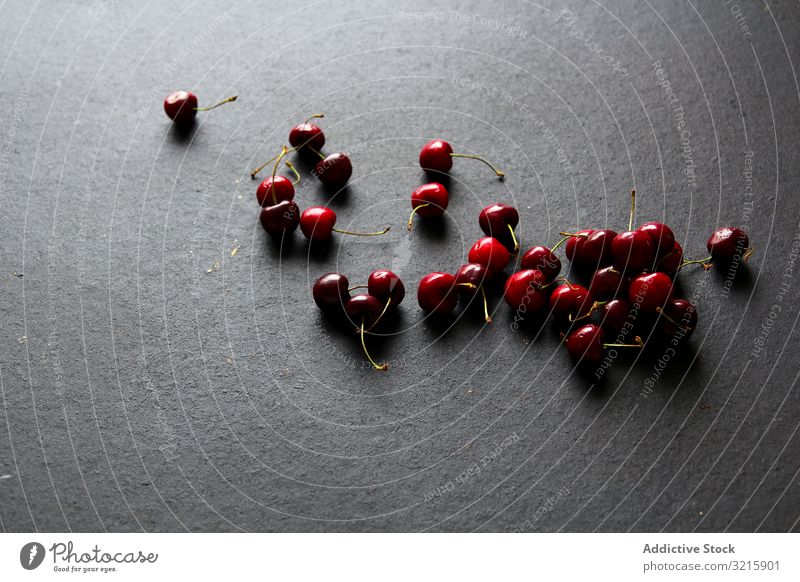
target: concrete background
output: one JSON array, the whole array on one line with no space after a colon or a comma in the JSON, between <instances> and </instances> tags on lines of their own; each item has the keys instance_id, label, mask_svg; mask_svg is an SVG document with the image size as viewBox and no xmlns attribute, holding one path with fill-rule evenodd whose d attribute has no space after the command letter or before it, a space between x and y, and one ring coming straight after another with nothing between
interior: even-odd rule
<instances>
[{"instance_id":1,"label":"concrete background","mask_svg":"<svg viewBox=\"0 0 800 582\"><path fill-rule=\"evenodd\" d=\"M6 531L199 531L242 530L275 531L789 531L800 527L800 466L796 254L800 240L798 121L799 8L796 2L511 2L409 3L49 2L8 1L0 4L0 128L4 137L0 169L0 527ZM746 227L757 252L732 280L724 270L686 269L680 295L697 300L701 323L689 346L659 369L660 351L620 356L600 383L576 373L550 324L512 329L512 313L495 297L495 324L483 327L479 311L466 310L451 325L427 321L415 303L416 282L429 271L457 269L479 232L476 213L488 202L507 201L520 208L522 245L553 244L559 230L591 227L626 228L631 187L639 192L638 221L667 220L690 257L701 258L709 232L728 223ZM278 150L291 126L317 111L325 111L326 152L348 151L356 168L348 190L331 198L304 168L296 199L301 206L330 203L344 228L394 228L384 239L337 237L327 249L309 249L299 231L281 246L267 239L258 222L250 169ZM370 341L376 357L395 363L387 374L366 369L357 339L321 318L310 297L310 284L319 274L338 269L358 284L375 268L394 268L410 291L386 337ZM458 160L449 180L451 203L445 221L405 232L411 190L426 179L415 161L421 144L433 137L448 139L461 152L484 154L509 174L501 183L482 164ZM167 92L185 87L206 105L234 93L240 101L201 116L194 133L176 134L161 108Z\"/></svg>"}]
</instances>

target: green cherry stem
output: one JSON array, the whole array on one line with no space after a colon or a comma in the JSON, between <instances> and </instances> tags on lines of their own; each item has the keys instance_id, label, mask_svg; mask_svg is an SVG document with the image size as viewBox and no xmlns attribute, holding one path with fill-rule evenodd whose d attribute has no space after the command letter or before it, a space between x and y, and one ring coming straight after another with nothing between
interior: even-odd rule
<instances>
[{"instance_id":1,"label":"green cherry stem","mask_svg":"<svg viewBox=\"0 0 800 582\"><path fill-rule=\"evenodd\" d=\"M483 158L477 155L467 154L461 154L451 153L450 156L453 157L465 158L478 160L490 167L501 180L505 177L505 173L494 167L493 165Z\"/></svg>"},{"instance_id":2,"label":"green cherry stem","mask_svg":"<svg viewBox=\"0 0 800 582\"><path fill-rule=\"evenodd\" d=\"M364 337L365 335L365 329L363 320L360 327L360 334L361 344L364 352L369 361L372 365L374 369L384 371L388 369L388 364L384 363L380 365L376 363L370 355L367 349Z\"/></svg>"},{"instance_id":3,"label":"green cherry stem","mask_svg":"<svg viewBox=\"0 0 800 582\"><path fill-rule=\"evenodd\" d=\"M407 224L407 231L411 231L413 227L412 225L413 217L416 213L419 210L426 207L430 206L430 204L429 203L425 203L414 208L413 209L409 217Z\"/></svg>"},{"instance_id":4,"label":"green cherry stem","mask_svg":"<svg viewBox=\"0 0 800 582\"><path fill-rule=\"evenodd\" d=\"M514 244L514 251L515 253L519 251L520 247L520 246L516 237L514 229L510 224L506 224L510 232L512 240Z\"/></svg>"},{"instance_id":5,"label":"green cherry stem","mask_svg":"<svg viewBox=\"0 0 800 582\"><path fill-rule=\"evenodd\" d=\"M380 231L367 233L350 231L334 228L332 230L339 233L348 235L361 236L378 236L386 234L390 230L391 226L387 226L386 228Z\"/></svg>"},{"instance_id":6,"label":"green cherry stem","mask_svg":"<svg viewBox=\"0 0 800 582\"><path fill-rule=\"evenodd\" d=\"M673 324L682 329L684 328L689 329L693 329L689 326L687 326L677 322L666 314L666 312L660 307L656 307L656 312Z\"/></svg>"},{"instance_id":7,"label":"green cherry stem","mask_svg":"<svg viewBox=\"0 0 800 582\"><path fill-rule=\"evenodd\" d=\"M272 195L273 204L277 205L278 203L277 198L275 192L274 181L276 173L281 161L285 156L288 152L286 146L282 146L281 153L277 157L272 173L272 181L270 185L270 191Z\"/></svg>"},{"instance_id":8,"label":"green cherry stem","mask_svg":"<svg viewBox=\"0 0 800 582\"><path fill-rule=\"evenodd\" d=\"M254 179L261 171L275 160L277 156L274 156L268 160L260 166L251 172L251 178ZM297 148L292 148L287 150L287 154L296 151Z\"/></svg>"},{"instance_id":9,"label":"green cherry stem","mask_svg":"<svg viewBox=\"0 0 800 582\"><path fill-rule=\"evenodd\" d=\"M296 185L300 182L301 178L300 174L297 171L295 167L290 161L286 160L285 165L291 170L295 177L295 180L291 184Z\"/></svg>"},{"instance_id":10,"label":"green cherry stem","mask_svg":"<svg viewBox=\"0 0 800 582\"><path fill-rule=\"evenodd\" d=\"M482 285L480 289L482 296L483 301L484 313L485 320L487 324L491 324L493 321L488 312L488 303L486 294Z\"/></svg>"},{"instance_id":11,"label":"green cherry stem","mask_svg":"<svg viewBox=\"0 0 800 582\"><path fill-rule=\"evenodd\" d=\"M319 156L321 160L325 160L326 159L325 157L322 153L315 149L310 146L307 146L308 149L313 152Z\"/></svg>"},{"instance_id":12,"label":"green cherry stem","mask_svg":"<svg viewBox=\"0 0 800 582\"><path fill-rule=\"evenodd\" d=\"M631 207L629 219L629 225L628 230L631 231L633 226L634 219L635 213L635 200L636 194L635 189L631 189Z\"/></svg>"},{"instance_id":13,"label":"green cherry stem","mask_svg":"<svg viewBox=\"0 0 800 582\"><path fill-rule=\"evenodd\" d=\"M238 97L236 94L223 100L211 106L207 107L195 107L194 110L197 111L209 111L227 103L236 101Z\"/></svg>"},{"instance_id":14,"label":"green cherry stem","mask_svg":"<svg viewBox=\"0 0 800 582\"><path fill-rule=\"evenodd\" d=\"M635 336L633 344L613 343L602 344L604 348L613 347L629 347L640 348L644 347L644 343L640 336Z\"/></svg>"},{"instance_id":15,"label":"green cherry stem","mask_svg":"<svg viewBox=\"0 0 800 582\"><path fill-rule=\"evenodd\" d=\"M348 291L352 291L358 289L368 288L368 285L356 285L349 288L348 287Z\"/></svg>"},{"instance_id":16,"label":"green cherry stem","mask_svg":"<svg viewBox=\"0 0 800 582\"><path fill-rule=\"evenodd\" d=\"M689 265L698 264L703 266L704 270L709 270L712 266L710 262L713 257L710 256L703 259L697 260L692 260L684 261L676 268L676 272Z\"/></svg>"}]
</instances>

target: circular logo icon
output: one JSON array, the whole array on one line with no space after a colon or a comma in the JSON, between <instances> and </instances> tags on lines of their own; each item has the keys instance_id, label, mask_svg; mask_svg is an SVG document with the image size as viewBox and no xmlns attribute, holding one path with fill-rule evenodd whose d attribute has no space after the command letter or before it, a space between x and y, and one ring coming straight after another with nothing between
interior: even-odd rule
<instances>
[{"instance_id":1,"label":"circular logo icon","mask_svg":"<svg viewBox=\"0 0 800 582\"><path fill-rule=\"evenodd\" d=\"M29 542L23 546L20 552L20 562L23 568L27 570L32 570L38 567L43 562L45 555L45 549L43 545L37 542Z\"/></svg>"}]
</instances>

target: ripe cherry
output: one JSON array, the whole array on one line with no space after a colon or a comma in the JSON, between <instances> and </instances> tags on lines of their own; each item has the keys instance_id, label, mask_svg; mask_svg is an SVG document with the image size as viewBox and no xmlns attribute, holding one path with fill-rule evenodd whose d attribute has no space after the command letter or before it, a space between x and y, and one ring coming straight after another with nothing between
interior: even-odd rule
<instances>
[{"instance_id":1,"label":"ripe cherry","mask_svg":"<svg viewBox=\"0 0 800 582\"><path fill-rule=\"evenodd\" d=\"M415 189L411 195L411 202L412 210L407 223L408 231L412 230L412 222L415 214L422 218L426 218L443 215L449 203L449 194L446 188L441 184L435 182L422 185Z\"/></svg>"},{"instance_id":2,"label":"ripe cherry","mask_svg":"<svg viewBox=\"0 0 800 582\"><path fill-rule=\"evenodd\" d=\"M447 142L439 139L430 141L421 149L419 157L420 166L427 171L434 171L446 173L452 168L452 158L457 157L475 159L481 161L491 168L499 178L503 178L505 174L480 156L468 154L454 154L451 145Z\"/></svg>"},{"instance_id":3,"label":"ripe cherry","mask_svg":"<svg viewBox=\"0 0 800 582\"><path fill-rule=\"evenodd\" d=\"M376 298L388 307L390 304L395 307L399 305L405 296L405 288L403 282L396 274L389 270L381 269L372 272L368 279L368 293Z\"/></svg>"},{"instance_id":4,"label":"ripe cherry","mask_svg":"<svg viewBox=\"0 0 800 582\"><path fill-rule=\"evenodd\" d=\"M656 257L662 257L673 250L675 242L675 237L673 231L666 224L659 222L647 222L640 226L638 230L646 233L650 236L656 251Z\"/></svg>"},{"instance_id":5,"label":"ripe cherry","mask_svg":"<svg viewBox=\"0 0 800 582\"><path fill-rule=\"evenodd\" d=\"M507 304L514 310L526 313L535 313L541 310L547 302L543 288L547 283L546 279L540 271L532 269L527 269L514 273L506 282L504 293L504 298Z\"/></svg>"},{"instance_id":6,"label":"ripe cherry","mask_svg":"<svg viewBox=\"0 0 800 582\"><path fill-rule=\"evenodd\" d=\"M549 305L552 314L557 318L573 321L588 315L592 311L594 304L594 300L589 290L580 285L566 283L555 288L550 296Z\"/></svg>"},{"instance_id":7,"label":"ripe cherry","mask_svg":"<svg viewBox=\"0 0 800 582\"><path fill-rule=\"evenodd\" d=\"M591 295L595 298L601 300L608 300L613 298L618 295L625 295L627 290L627 282L622 273L612 266L608 266L596 271L592 277L589 288Z\"/></svg>"},{"instance_id":8,"label":"ripe cherry","mask_svg":"<svg viewBox=\"0 0 800 582\"><path fill-rule=\"evenodd\" d=\"M294 183L284 176L277 175L265 178L259 185L256 192L257 200L260 206L268 206L276 204L283 201L289 201L293 200L295 193Z\"/></svg>"},{"instance_id":9,"label":"ripe cherry","mask_svg":"<svg viewBox=\"0 0 800 582\"><path fill-rule=\"evenodd\" d=\"M715 231L710 237L707 242L707 247L712 260L723 262L729 262L737 260L741 257L747 260L752 252L749 246L749 237L745 231L736 227L724 227Z\"/></svg>"},{"instance_id":10,"label":"ripe cherry","mask_svg":"<svg viewBox=\"0 0 800 582\"><path fill-rule=\"evenodd\" d=\"M594 231L593 229L585 229L574 233L570 233L562 232L561 235L567 237L565 249L565 254L570 261L580 262L582 253L581 252L583 246L588 238Z\"/></svg>"},{"instance_id":11,"label":"ripe cherry","mask_svg":"<svg viewBox=\"0 0 800 582\"><path fill-rule=\"evenodd\" d=\"M455 285L457 281L452 274L440 272L433 272L422 278L419 284L417 296L420 307L425 311L434 315L447 315L454 311L458 301L458 296Z\"/></svg>"},{"instance_id":12,"label":"ripe cherry","mask_svg":"<svg viewBox=\"0 0 800 582\"><path fill-rule=\"evenodd\" d=\"M673 282L670 277L663 273L659 272L638 275L631 282L628 291L628 298L632 304L638 304L640 309L644 312L655 313L659 308L663 308L672 297L673 287Z\"/></svg>"},{"instance_id":13,"label":"ripe cherry","mask_svg":"<svg viewBox=\"0 0 800 582\"><path fill-rule=\"evenodd\" d=\"M483 300L484 316L486 322L491 324L492 320L488 312L488 303L484 285L491 277L489 270L483 265L475 263L468 263L461 266L455 273L455 284L457 292L463 297L472 297L480 292Z\"/></svg>"},{"instance_id":14,"label":"ripe cherry","mask_svg":"<svg viewBox=\"0 0 800 582\"><path fill-rule=\"evenodd\" d=\"M346 276L338 273L328 273L318 278L315 282L312 289L312 295L315 302L320 309L327 312L342 309L350 299L349 282Z\"/></svg>"},{"instance_id":15,"label":"ripe cherry","mask_svg":"<svg viewBox=\"0 0 800 582\"><path fill-rule=\"evenodd\" d=\"M627 231L618 235L613 239L611 247L613 264L619 271L636 272L652 267L655 256L655 248L650 235L642 231Z\"/></svg>"},{"instance_id":16,"label":"ripe cherry","mask_svg":"<svg viewBox=\"0 0 800 582\"><path fill-rule=\"evenodd\" d=\"M580 263L595 268L601 267L606 265L610 262L611 254L611 246L612 240L618 235L615 231L607 229L596 229L579 246Z\"/></svg>"},{"instance_id":17,"label":"ripe cherry","mask_svg":"<svg viewBox=\"0 0 800 582\"><path fill-rule=\"evenodd\" d=\"M625 299L614 299L604 304L602 309L601 324L605 329L613 333L621 333L626 326L631 310L630 303Z\"/></svg>"},{"instance_id":18,"label":"ripe cherry","mask_svg":"<svg viewBox=\"0 0 800 582\"><path fill-rule=\"evenodd\" d=\"M354 232L334 228L337 217L335 211L327 207L318 206L314 206L305 210L300 217L299 221L301 230L306 238L312 241L330 241L333 231L343 234L359 236L377 236L382 235L389 231L390 226L381 231L368 233Z\"/></svg>"},{"instance_id":19,"label":"ripe cherry","mask_svg":"<svg viewBox=\"0 0 800 582\"><path fill-rule=\"evenodd\" d=\"M557 255L550 249L541 245L530 248L521 258L521 269L534 269L540 271L548 282L553 280L557 277L561 270L561 262Z\"/></svg>"},{"instance_id":20,"label":"ripe cherry","mask_svg":"<svg viewBox=\"0 0 800 582\"><path fill-rule=\"evenodd\" d=\"M290 144L298 151L321 150L325 143L325 137L321 128L314 124L310 123L311 120L324 117L324 114L320 113L311 116L304 122L293 127L290 132L289 137Z\"/></svg>"},{"instance_id":21,"label":"ripe cherry","mask_svg":"<svg viewBox=\"0 0 800 582\"><path fill-rule=\"evenodd\" d=\"M473 245L468 254L468 259L470 263L478 263L488 268L492 275L499 273L507 266L510 261L510 254L503 244L498 240L492 237L482 237Z\"/></svg>"},{"instance_id":22,"label":"ripe cherry","mask_svg":"<svg viewBox=\"0 0 800 582\"><path fill-rule=\"evenodd\" d=\"M271 206L262 207L260 215L260 221L264 229L271 235L279 235L285 232L292 232L297 228L300 218L300 211L298 205L293 201L283 201Z\"/></svg>"},{"instance_id":23,"label":"ripe cherry","mask_svg":"<svg viewBox=\"0 0 800 582\"><path fill-rule=\"evenodd\" d=\"M344 153L338 152L325 157L321 153L317 152L321 159L317 164L312 173L326 186L330 188L340 188L346 185L352 175L352 164L349 157Z\"/></svg>"},{"instance_id":24,"label":"ripe cherry","mask_svg":"<svg viewBox=\"0 0 800 582\"><path fill-rule=\"evenodd\" d=\"M638 336L634 338L634 344L614 344L602 343L605 335L602 328L595 324L587 324L574 331L567 337L566 344L567 349L570 355L575 362L585 365L599 365L602 361L604 357L604 349L610 347L635 347L640 348L644 345L642 341Z\"/></svg>"},{"instance_id":25,"label":"ripe cherry","mask_svg":"<svg viewBox=\"0 0 800 582\"><path fill-rule=\"evenodd\" d=\"M690 337L696 328L698 319L696 308L692 303L685 299L673 299L662 309L660 309L661 316L658 322L658 329L665 335L671 337L677 341Z\"/></svg>"},{"instance_id":26,"label":"ripe cherry","mask_svg":"<svg viewBox=\"0 0 800 582\"><path fill-rule=\"evenodd\" d=\"M674 275L683 262L683 250L679 242L675 240L672 251L666 254L657 262L656 267L657 270L671 275Z\"/></svg>"},{"instance_id":27,"label":"ripe cherry","mask_svg":"<svg viewBox=\"0 0 800 582\"><path fill-rule=\"evenodd\" d=\"M197 97L194 93L185 91L175 91L167 96L164 102L164 108L167 115L176 125L183 127L190 127L194 121L198 111L208 111L226 103L232 102L236 100L237 96L229 97L212 106L202 108L198 107L198 101Z\"/></svg>"},{"instance_id":28,"label":"ripe cherry","mask_svg":"<svg viewBox=\"0 0 800 582\"><path fill-rule=\"evenodd\" d=\"M363 351L365 355L374 368L378 370L385 370L389 368L387 364L377 364L370 355L366 347L365 338L365 333L375 325L381 317L384 311L384 305L376 298L367 294L361 294L352 297L345 305L345 312L350 320L356 327L359 332Z\"/></svg>"},{"instance_id":29,"label":"ripe cherry","mask_svg":"<svg viewBox=\"0 0 800 582\"><path fill-rule=\"evenodd\" d=\"M519 215L517 209L507 204L501 203L496 203L485 207L479 214L479 225L483 232L488 236L494 237L502 242L507 243L513 253L519 251L519 244L516 238L514 230L519 222Z\"/></svg>"}]
</instances>

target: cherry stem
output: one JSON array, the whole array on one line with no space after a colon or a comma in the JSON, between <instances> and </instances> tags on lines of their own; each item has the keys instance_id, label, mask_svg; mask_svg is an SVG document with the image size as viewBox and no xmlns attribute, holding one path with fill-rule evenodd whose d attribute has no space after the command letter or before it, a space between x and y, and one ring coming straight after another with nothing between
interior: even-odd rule
<instances>
[{"instance_id":1,"label":"cherry stem","mask_svg":"<svg viewBox=\"0 0 800 582\"><path fill-rule=\"evenodd\" d=\"M493 165L483 158L479 156L470 154L461 154L451 153L450 156L463 158L474 159L478 160L484 163L492 169L498 177L502 179L505 177L505 173L494 167Z\"/></svg>"},{"instance_id":2,"label":"cherry stem","mask_svg":"<svg viewBox=\"0 0 800 582\"><path fill-rule=\"evenodd\" d=\"M413 217L417 211L421 209L422 208L430 206L429 202L416 207L414 207L409 217L407 224L407 230L410 231L412 230L412 223Z\"/></svg>"},{"instance_id":3,"label":"cherry stem","mask_svg":"<svg viewBox=\"0 0 800 582\"><path fill-rule=\"evenodd\" d=\"M635 201L636 193L634 188L631 192L631 208L629 220L629 226L628 230L630 231L632 230L635 212Z\"/></svg>"},{"instance_id":4,"label":"cherry stem","mask_svg":"<svg viewBox=\"0 0 800 582\"><path fill-rule=\"evenodd\" d=\"M364 288L368 288L368 285L356 285L349 288L348 287L348 291L352 291L358 289Z\"/></svg>"},{"instance_id":5,"label":"cherry stem","mask_svg":"<svg viewBox=\"0 0 800 582\"><path fill-rule=\"evenodd\" d=\"M569 315L568 319L571 323L577 321L590 317L595 310L600 307L604 305L608 301L594 301L592 305L587 313L579 317L575 318L572 317L572 314Z\"/></svg>"},{"instance_id":6,"label":"cherry stem","mask_svg":"<svg viewBox=\"0 0 800 582\"><path fill-rule=\"evenodd\" d=\"M291 184L296 185L300 182L301 178L300 174L297 171L295 167L290 161L286 160L285 165L291 170L294 175L296 179Z\"/></svg>"},{"instance_id":7,"label":"cherry stem","mask_svg":"<svg viewBox=\"0 0 800 582\"><path fill-rule=\"evenodd\" d=\"M305 145L309 142L305 142L307 143L303 145L313 152L319 156L321 160L325 160L325 156L320 152L312 147ZM310 141L312 140L307 140Z\"/></svg>"},{"instance_id":8,"label":"cherry stem","mask_svg":"<svg viewBox=\"0 0 800 582\"><path fill-rule=\"evenodd\" d=\"M636 343L630 344L614 343L602 344L604 348L613 347L627 347L640 348L644 347L644 343L639 336L635 336L634 341Z\"/></svg>"},{"instance_id":9,"label":"cherry stem","mask_svg":"<svg viewBox=\"0 0 800 582\"><path fill-rule=\"evenodd\" d=\"M558 282L565 284L570 287L571 290L574 290L578 288L578 287L572 284L569 280L564 277L559 277L554 280L546 285L542 286L541 287L541 288L545 288L550 286Z\"/></svg>"},{"instance_id":10,"label":"cherry stem","mask_svg":"<svg viewBox=\"0 0 800 582\"><path fill-rule=\"evenodd\" d=\"M710 256L700 260L695 260L683 261L675 270L676 272L680 270L686 266L694 264L698 264L703 266L704 270L708 270L712 267L710 262L713 257Z\"/></svg>"},{"instance_id":11,"label":"cherry stem","mask_svg":"<svg viewBox=\"0 0 800 582\"><path fill-rule=\"evenodd\" d=\"M484 311L485 320L487 324L492 324L492 319L489 315L488 310L488 306L487 297L483 286L481 286L480 289L482 295Z\"/></svg>"},{"instance_id":12,"label":"cherry stem","mask_svg":"<svg viewBox=\"0 0 800 582\"><path fill-rule=\"evenodd\" d=\"M384 363L380 365L376 363L370 355L367 349L364 337L365 331L363 320L360 327L360 332L361 344L364 352L369 361L376 370L384 371L388 369L388 364Z\"/></svg>"},{"instance_id":13,"label":"cherry stem","mask_svg":"<svg viewBox=\"0 0 800 582\"><path fill-rule=\"evenodd\" d=\"M579 233L559 232L559 236L566 237L562 239L551 248L551 251L555 251L560 245L567 241L571 238L579 238L588 239L588 234Z\"/></svg>"},{"instance_id":14,"label":"cherry stem","mask_svg":"<svg viewBox=\"0 0 800 582\"><path fill-rule=\"evenodd\" d=\"M275 160L277 156L273 156L273 157L251 172L251 178L255 178L258 173ZM287 150L287 154L296 151L297 148L292 148Z\"/></svg>"},{"instance_id":15,"label":"cherry stem","mask_svg":"<svg viewBox=\"0 0 800 582\"><path fill-rule=\"evenodd\" d=\"M277 206L278 202L277 197L275 191L274 182L277 170L280 163L283 158L288 152L286 146L282 146L281 153L278 155L273 168L270 186L270 191L272 195L273 204Z\"/></svg>"},{"instance_id":16,"label":"cherry stem","mask_svg":"<svg viewBox=\"0 0 800 582\"><path fill-rule=\"evenodd\" d=\"M238 96L234 95L223 100L211 106L207 107L198 107L192 108L196 111L208 111L216 108L224 104L235 101L237 100Z\"/></svg>"},{"instance_id":17,"label":"cherry stem","mask_svg":"<svg viewBox=\"0 0 800 582\"><path fill-rule=\"evenodd\" d=\"M519 251L520 247L520 246L515 235L514 229L510 224L506 224L510 232L514 246L514 251L515 253Z\"/></svg>"},{"instance_id":18,"label":"cherry stem","mask_svg":"<svg viewBox=\"0 0 800 582\"><path fill-rule=\"evenodd\" d=\"M324 118L324 113L318 113L312 115L307 119L304 122L304 124L308 124L311 120L315 119Z\"/></svg>"},{"instance_id":19,"label":"cherry stem","mask_svg":"<svg viewBox=\"0 0 800 582\"><path fill-rule=\"evenodd\" d=\"M386 234L390 230L390 225L381 231L367 233L348 231L340 229L334 228L332 230L341 234L351 235L356 236L378 236Z\"/></svg>"},{"instance_id":20,"label":"cherry stem","mask_svg":"<svg viewBox=\"0 0 800 582\"><path fill-rule=\"evenodd\" d=\"M387 311L388 310L391 303L391 297L389 297L384 308L381 313L378 317L370 327L368 331L375 327L379 323L381 319Z\"/></svg>"},{"instance_id":21,"label":"cherry stem","mask_svg":"<svg viewBox=\"0 0 800 582\"><path fill-rule=\"evenodd\" d=\"M744 252L742 255L742 259L746 262L748 261L754 252L755 251L755 247L748 247Z\"/></svg>"},{"instance_id":22,"label":"cherry stem","mask_svg":"<svg viewBox=\"0 0 800 582\"><path fill-rule=\"evenodd\" d=\"M689 329L693 329L689 326L687 326L675 321L675 320L668 316L664 310L660 307L656 307L656 312L666 319L670 322L682 329L684 328Z\"/></svg>"}]
</instances>

